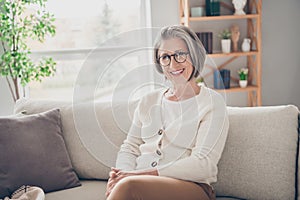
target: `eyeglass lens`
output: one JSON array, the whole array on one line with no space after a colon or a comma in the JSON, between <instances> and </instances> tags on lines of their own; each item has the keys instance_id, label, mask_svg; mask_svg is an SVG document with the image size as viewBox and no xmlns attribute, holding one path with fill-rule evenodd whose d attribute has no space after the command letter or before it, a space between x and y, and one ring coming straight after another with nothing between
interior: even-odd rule
<instances>
[{"instance_id":1,"label":"eyeglass lens","mask_svg":"<svg viewBox=\"0 0 300 200\"><path fill-rule=\"evenodd\" d=\"M188 52L177 52L171 55L166 54L159 57L159 64L161 64L163 66L167 66L169 65L171 61L171 59L172 55L177 63L182 63L186 61L187 56Z\"/></svg>"}]
</instances>

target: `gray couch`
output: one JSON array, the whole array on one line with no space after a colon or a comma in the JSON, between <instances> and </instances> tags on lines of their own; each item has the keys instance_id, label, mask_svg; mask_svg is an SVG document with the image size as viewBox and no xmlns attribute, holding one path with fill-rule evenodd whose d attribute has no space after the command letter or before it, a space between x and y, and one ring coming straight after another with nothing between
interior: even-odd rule
<instances>
[{"instance_id":1,"label":"gray couch","mask_svg":"<svg viewBox=\"0 0 300 200\"><path fill-rule=\"evenodd\" d=\"M299 127L298 116L299 112L296 106L289 105L284 106L246 107L228 107L230 125L228 137L222 157L218 165L219 170L217 183L213 185L217 193L219 199L288 200L299 199L298 194L298 139ZM60 108L65 143L73 166L82 186L45 194L47 200L80 200L84 199L91 200L105 200L106 183L110 166L114 166L118 148L125 137L130 125L136 102L115 102L105 103L97 102L72 104L63 102L24 99L17 102L15 109L15 114L25 110L28 114L41 112L54 108Z\"/></svg>"}]
</instances>

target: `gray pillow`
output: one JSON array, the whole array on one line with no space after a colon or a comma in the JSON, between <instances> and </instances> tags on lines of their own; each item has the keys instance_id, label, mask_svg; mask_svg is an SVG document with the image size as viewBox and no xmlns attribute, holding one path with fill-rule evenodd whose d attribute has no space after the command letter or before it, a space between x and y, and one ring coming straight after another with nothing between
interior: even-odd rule
<instances>
[{"instance_id":1,"label":"gray pillow","mask_svg":"<svg viewBox=\"0 0 300 200\"><path fill-rule=\"evenodd\" d=\"M79 178L84 179L108 179L110 167L115 165L115 161L119 150L119 147L123 142L130 127L132 118L137 102L138 101L120 102L93 102L77 103L38 99L27 99L23 98L18 100L16 103L14 112L17 113L21 112L25 110L29 114L40 113L55 108L59 108L60 109L63 132L63 136L67 147L72 164Z\"/></svg>"},{"instance_id":2,"label":"gray pillow","mask_svg":"<svg viewBox=\"0 0 300 200\"><path fill-rule=\"evenodd\" d=\"M39 186L46 192L48 192L75 187L81 185L73 169L64 141L62 134L61 121L60 113L59 109L54 109L42 113L19 117L12 117L0 118L0 199L10 195L14 191L22 185L28 185Z\"/></svg>"}]
</instances>

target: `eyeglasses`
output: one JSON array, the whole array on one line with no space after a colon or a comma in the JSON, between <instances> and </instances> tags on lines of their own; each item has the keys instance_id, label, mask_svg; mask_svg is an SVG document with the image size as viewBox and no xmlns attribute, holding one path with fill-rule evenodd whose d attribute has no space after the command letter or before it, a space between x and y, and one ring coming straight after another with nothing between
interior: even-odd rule
<instances>
[{"instance_id":1,"label":"eyeglasses","mask_svg":"<svg viewBox=\"0 0 300 200\"><path fill-rule=\"evenodd\" d=\"M171 59L172 55L173 56L175 61L178 63L182 63L186 61L187 57L187 55L190 53L188 52L177 52L175 53L170 55L166 54L161 56L157 59L157 61L160 65L165 67L170 65Z\"/></svg>"}]
</instances>

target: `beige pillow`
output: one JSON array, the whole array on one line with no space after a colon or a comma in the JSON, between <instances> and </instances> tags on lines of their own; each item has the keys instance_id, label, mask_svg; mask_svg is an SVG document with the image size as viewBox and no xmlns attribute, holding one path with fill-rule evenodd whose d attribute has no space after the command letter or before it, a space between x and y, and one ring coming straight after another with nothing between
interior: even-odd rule
<instances>
[{"instance_id":1,"label":"beige pillow","mask_svg":"<svg viewBox=\"0 0 300 200\"><path fill-rule=\"evenodd\" d=\"M228 136L224 151L218 166L219 167L218 180L214 185L218 196L230 196L245 199L261 200L266 199L274 200L291 199L295 199L295 188L297 145L298 137L297 129L298 125L298 111L297 107L290 105L285 106L275 106L247 108L238 108L228 107L230 124Z\"/></svg>"}]
</instances>

